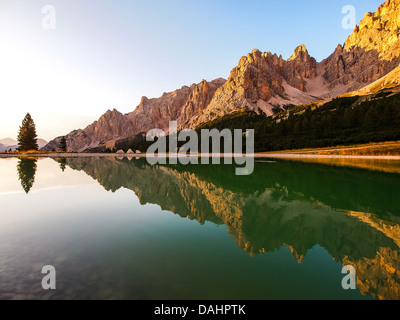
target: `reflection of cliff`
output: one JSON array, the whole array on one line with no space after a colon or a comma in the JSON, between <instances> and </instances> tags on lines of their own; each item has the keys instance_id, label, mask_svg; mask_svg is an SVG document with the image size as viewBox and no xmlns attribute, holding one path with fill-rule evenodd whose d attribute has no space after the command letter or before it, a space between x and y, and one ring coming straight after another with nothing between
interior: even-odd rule
<instances>
[{"instance_id":1,"label":"reflection of cliff","mask_svg":"<svg viewBox=\"0 0 400 320\"><path fill-rule=\"evenodd\" d=\"M313 165L282 162L274 164L257 164L255 174L248 177L236 177L229 166L187 166L183 167L151 166L143 160L124 160L88 158L89 159L68 159L66 164L72 168L84 171L98 181L105 189L114 191L122 187L133 190L140 200L140 204L151 203L159 204L161 208L203 223L207 221L225 224L231 236L235 238L238 245L251 255L263 252L270 252L286 245L300 263L309 250L318 244L324 247L336 261L356 266L360 291L378 298L400 299L399 262L398 258L400 241L399 217L392 215L398 213L393 197L398 187L397 176L393 180L391 175ZM359 208L368 208L370 212L377 212L381 215L362 213ZM394 191L387 187L395 187Z\"/></svg>"},{"instance_id":2,"label":"reflection of cliff","mask_svg":"<svg viewBox=\"0 0 400 320\"><path fill-rule=\"evenodd\" d=\"M351 261L347 256L342 260L344 264L354 265L358 273L358 286L363 294L368 294L378 299L400 299L400 257L398 249L400 246L400 227L399 220L396 219L397 223L392 221L378 219L375 215L359 212L348 212L349 215L354 217L384 234L389 238L393 239L398 248L394 250L382 246L373 258L364 257L355 261Z\"/></svg>"},{"instance_id":3,"label":"reflection of cliff","mask_svg":"<svg viewBox=\"0 0 400 320\"><path fill-rule=\"evenodd\" d=\"M130 162L122 160L88 158L89 159L68 159L67 164L73 169L82 170L101 184L106 190L114 192L121 188L129 189L135 192L141 204L151 203L158 204L162 209L171 211L184 217L204 223L207 220L216 223L223 223L214 214L211 206L206 200L197 185L192 183L190 173L177 177L167 168L149 165L145 162L134 161Z\"/></svg>"}]
</instances>

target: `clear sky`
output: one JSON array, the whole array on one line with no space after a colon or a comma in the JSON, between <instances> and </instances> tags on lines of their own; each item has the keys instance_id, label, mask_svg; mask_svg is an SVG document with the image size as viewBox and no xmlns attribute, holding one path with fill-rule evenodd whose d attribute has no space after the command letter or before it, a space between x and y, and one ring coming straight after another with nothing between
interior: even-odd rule
<instances>
[{"instance_id":1,"label":"clear sky","mask_svg":"<svg viewBox=\"0 0 400 320\"><path fill-rule=\"evenodd\" d=\"M115 108L123 113L133 111L140 101L141 96L156 97L186 85L220 77L228 78L231 69L236 66L240 58L255 48L280 54L286 59L292 54L295 47L302 43L306 45L310 54L320 61L330 55L339 43L343 44L346 38L353 30L342 29L342 8L347 4L355 7L357 24L367 11L375 11L384 0L257 0L205 0L201 1L183 0L108 0L0 0L0 138L10 137L15 139L25 113L30 112L36 124L38 136L47 140L85 126L96 120L108 109ZM54 18L42 10L45 5L51 5L55 9L55 29L43 28Z\"/></svg>"}]
</instances>

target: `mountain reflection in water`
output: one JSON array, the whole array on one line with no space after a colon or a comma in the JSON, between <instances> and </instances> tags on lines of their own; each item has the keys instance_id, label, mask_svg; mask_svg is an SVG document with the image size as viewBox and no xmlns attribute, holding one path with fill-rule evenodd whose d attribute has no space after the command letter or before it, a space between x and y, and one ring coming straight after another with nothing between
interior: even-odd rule
<instances>
[{"instance_id":1,"label":"mountain reflection in water","mask_svg":"<svg viewBox=\"0 0 400 320\"><path fill-rule=\"evenodd\" d=\"M363 295L369 295L377 299L400 299L400 262L399 257L400 235L400 206L398 199L400 180L399 175L353 168L340 168L332 166L284 161L256 163L255 170L251 176L234 176L234 167L225 165L171 166L150 166L144 159L86 158L67 158L59 161L63 169L65 165L75 170L83 171L101 184L106 190L114 192L121 188L131 189L143 204L150 203L159 205L163 209L202 223L207 221L226 225L229 233L236 241L238 246L252 256L262 253L271 252L283 246L288 247L297 261L301 263L308 251L316 245L324 247L334 259L345 265L353 265L357 272L357 286Z\"/></svg>"}]
</instances>

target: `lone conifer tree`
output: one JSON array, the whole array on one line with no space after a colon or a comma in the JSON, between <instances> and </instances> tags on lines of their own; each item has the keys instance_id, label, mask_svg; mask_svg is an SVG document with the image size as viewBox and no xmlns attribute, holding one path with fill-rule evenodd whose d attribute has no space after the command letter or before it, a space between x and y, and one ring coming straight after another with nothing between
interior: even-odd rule
<instances>
[{"instance_id":1,"label":"lone conifer tree","mask_svg":"<svg viewBox=\"0 0 400 320\"><path fill-rule=\"evenodd\" d=\"M28 112L23 121L19 131L18 140L19 145L18 149L19 151L38 150L37 137L36 131L35 124L30 114Z\"/></svg>"},{"instance_id":2,"label":"lone conifer tree","mask_svg":"<svg viewBox=\"0 0 400 320\"><path fill-rule=\"evenodd\" d=\"M67 142L65 137L62 137L59 144L59 150L63 152L66 152L67 150Z\"/></svg>"}]
</instances>

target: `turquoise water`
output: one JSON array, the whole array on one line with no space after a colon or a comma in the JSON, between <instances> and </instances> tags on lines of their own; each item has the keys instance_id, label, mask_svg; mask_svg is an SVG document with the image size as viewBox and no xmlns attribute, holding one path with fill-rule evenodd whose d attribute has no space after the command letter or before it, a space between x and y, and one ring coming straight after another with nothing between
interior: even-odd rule
<instances>
[{"instance_id":1,"label":"turquoise water","mask_svg":"<svg viewBox=\"0 0 400 320\"><path fill-rule=\"evenodd\" d=\"M0 166L0 220L0 299L400 299L400 262L399 258L400 230L400 174L355 168L286 161L256 162L252 176L235 176L234 166L222 165L174 166L151 166L143 159L87 158L47 159L0 159ZM357 290L344 290L341 283L345 275L341 273L343 265L353 265L357 273ZM56 271L56 290L43 290L41 283L44 276L41 272L44 265L53 265Z\"/></svg>"}]
</instances>

